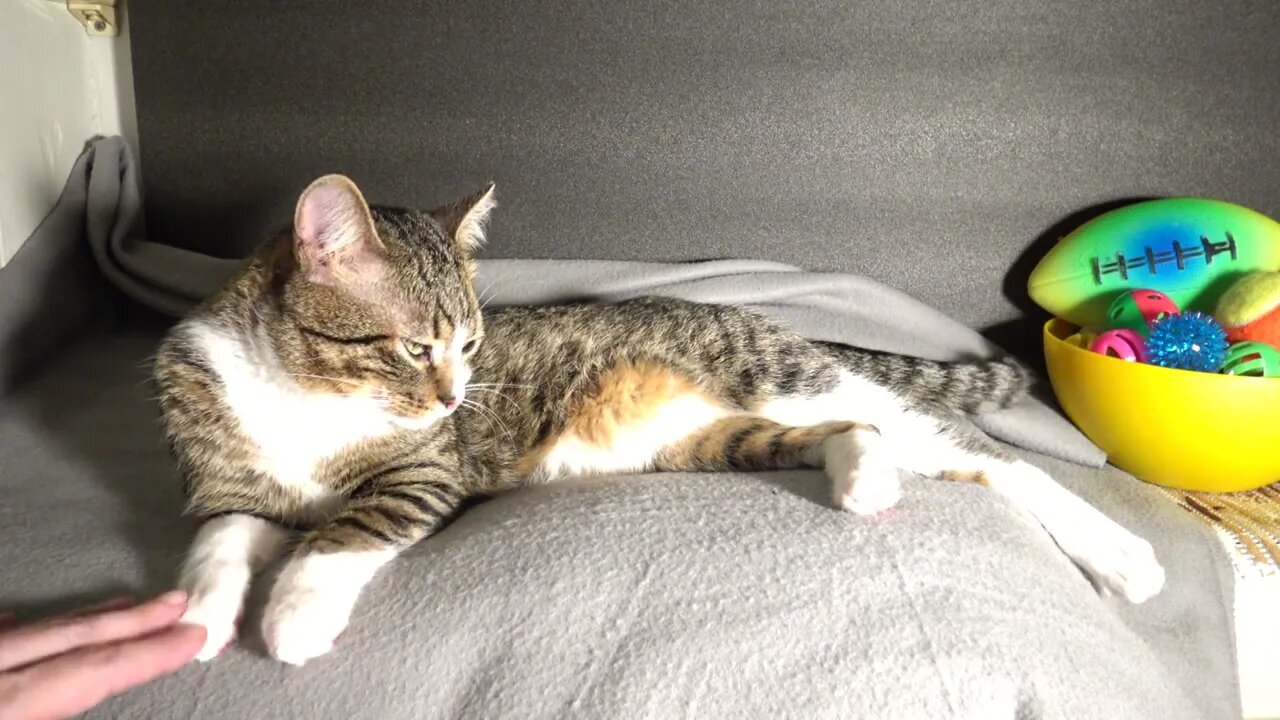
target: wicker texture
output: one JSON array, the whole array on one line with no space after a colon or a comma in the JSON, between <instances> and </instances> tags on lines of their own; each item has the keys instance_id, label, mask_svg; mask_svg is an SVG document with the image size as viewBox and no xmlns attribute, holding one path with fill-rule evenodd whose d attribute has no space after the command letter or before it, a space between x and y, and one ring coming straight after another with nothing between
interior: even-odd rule
<instances>
[{"instance_id":1,"label":"wicker texture","mask_svg":"<svg viewBox=\"0 0 1280 720\"><path fill-rule=\"evenodd\" d=\"M1280 482L1257 490L1238 493L1204 493L1165 488L1167 492L1183 507L1208 524L1232 537L1239 550L1255 563L1272 567L1280 567Z\"/></svg>"}]
</instances>

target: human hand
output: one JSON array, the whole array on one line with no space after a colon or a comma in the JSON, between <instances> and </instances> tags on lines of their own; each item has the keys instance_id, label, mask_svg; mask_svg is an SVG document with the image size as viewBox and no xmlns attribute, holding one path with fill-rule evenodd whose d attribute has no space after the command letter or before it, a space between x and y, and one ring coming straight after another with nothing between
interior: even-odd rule
<instances>
[{"instance_id":1,"label":"human hand","mask_svg":"<svg viewBox=\"0 0 1280 720\"><path fill-rule=\"evenodd\" d=\"M0 720L58 720L87 710L108 698L176 670L193 659L205 640L204 627L177 624L187 605L186 593L174 590L137 606L125 598L26 626L16 626L11 613L0 613Z\"/></svg>"}]
</instances>

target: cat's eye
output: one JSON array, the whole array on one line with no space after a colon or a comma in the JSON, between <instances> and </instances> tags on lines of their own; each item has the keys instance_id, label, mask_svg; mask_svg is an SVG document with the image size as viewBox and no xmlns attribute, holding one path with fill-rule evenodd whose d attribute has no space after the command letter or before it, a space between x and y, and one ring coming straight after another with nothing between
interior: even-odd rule
<instances>
[{"instance_id":1,"label":"cat's eye","mask_svg":"<svg viewBox=\"0 0 1280 720\"><path fill-rule=\"evenodd\" d=\"M403 339L402 343L407 353L411 356L417 358L423 358L430 359L430 346L411 340Z\"/></svg>"},{"instance_id":2,"label":"cat's eye","mask_svg":"<svg viewBox=\"0 0 1280 720\"><path fill-rule=\"evenodd\" d=\"M467 354L468 355L475 351L478 345L478 339L470 339L463 345L461 349L463 354Z\"/></svg>"}]
</instances>

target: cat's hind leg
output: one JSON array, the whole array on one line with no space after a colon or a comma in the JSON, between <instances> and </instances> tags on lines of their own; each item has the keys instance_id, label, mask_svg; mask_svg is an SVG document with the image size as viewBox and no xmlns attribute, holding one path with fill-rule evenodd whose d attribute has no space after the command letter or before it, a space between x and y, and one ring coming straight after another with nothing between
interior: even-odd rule
<instances>
[{"instance_id":1,"label":"cat's hind leg","mask_svg":"<svg viewBox=\"0 0 1280 720\"><path fill-rule=\"evenodd\" d=\"M662 472L689 471L697 472L771 470L822 466L825 442L860 427L857 423L841 421L805 426L787 426L762 417L747 415L734 415L715 420L659 451L653 461L653 469Z\"/></svg>"},{"instance_id":2,"label":"cat's hind leg","mask_svg":"<svg viewBox=\"0 0 1280 720\"><path fill-rule=\"evenodd\" d=\"M804 467L823 467L832 481L835 502L843 508L860 513L873 513L894 505L900 496L898 474L884 446L878 429L873 426L850 421L832 421L803 426L786 425L758 416L740 415L723 418L701 428L677 443L662 450L655 459L655 470L664 471L771 470Z\"/></svg>"},{"instance_id":3,"label":"cat's hind leg","mask_svg":"<svg viewBox=\"0 0 1280 720\"><path fill-rule=\"evenodd\" d=\"M245 597L253 576L283 552L289 532L273 522L246 514L232 513L208 519L199 529L183 565L178 586L189 593L188 608L181 621L206 627L206 642L197 655L197 660L206 661L212 659L234 640Z\"/></svg>"},{"instance_id":4,"label":"cat's hind leg","mask_svg":"<svg viewBox=\"0 0 1280 720\"><path fill-rule=\"evenodd\" d=\"M833 502L842 509L862 515L874 514L893 507L901 498L900 473L892 453L880 432L875 426L860 425L846 432L832 437L824 445L824 468L832 483Z\"/></svg>"},{"instance_id":5,"label":"cat's hind leg","mask_svg":"<svg viewBox=\"0 0 1280 720\"><path fill-rule=\"evenodd\" d=\"M1010 456L994 442L980 436L961 433L937 413L937 401L930 408L920 399L912 400L887 388L884 384L842 369L837 379L818 392L794 392L769 399L751 413L781 425L800 426L857 419L868 426L823 441L823 461L832 480L835 499L842 508L867 514L892 506L899 498L899 469L931 477L941 477L980 483L1007 497L1037 519L1067 555L1080 565L1097 585L1139 603L1160 592L1165 575L1149 543L1124 528L1063 487L1038 468ZM821 369L821 360L815 360L810 367Z\"/></svg>"},{"instance_id":6,"label":"cat's hind leg","mask_svg":"<svg viewBox=\"0 0 1280 720\"><path fill-rule=\"evenodd\" d=\"M1165 572L1157 560L1152 546L1061 485L1041 469L1011 456L996 444L982 437L943 425L943 432L920 439L915 452L902 454L906 469L928 476L971 482L985 486L1006 497L1033 516L1045 529L1067 556L1079 565L1100 589L1123 596L1132 603L1142 603L1160 592L1165 580Z\"/></svg>"},{"instance_id":7,"label":"cat's hind leg","mask_svg":"<svg viewBox=\"0 0 1280 720\"><path fill-rule=\"evenodd\" d=\"M760 416L785 425L802 425L858 419L859 424L848 432L832 438L823 447L823 465L832 481L833 501L841 508L859 514L874 514L894 506L901 497L900 472L900 455L911 451L910 446L904 447L904 439L933 435L939 430L935 419L913 408L901 397L879 384L842 370L834 384L823 392L805 395L797 394L772 398L755 411Z\"/></svg>"}]
</instances>

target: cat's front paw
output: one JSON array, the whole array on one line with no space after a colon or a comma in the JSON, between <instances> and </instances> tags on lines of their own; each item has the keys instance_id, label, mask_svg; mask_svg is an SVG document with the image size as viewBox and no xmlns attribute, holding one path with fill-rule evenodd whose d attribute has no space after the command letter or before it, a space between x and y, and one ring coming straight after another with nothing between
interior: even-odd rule
<instances>
[{"instance_id":1,"label":"cat's front paw","mask_svg":"<svg viewBox=\"0 0 1280 720\"><path fill-rule=\"evenodd\" d=\"M205 662L213 659L234 642L243 607L243 600L251 574L250 569L242 564L223 562L194 563L185 570L178 585L187 592L189 597L187 609L179 622L186 624L200 625L206 629L206 641L196 656L197 661Z\"/></svg>"},{"instance_id":2,"label":"cat's front paw","mask_svg":"<svg viewBox=\"0 0 1280 720\"><path fill-rule=\"evenodd\" d=\"M271 656L283 662L299 666L330 651L339 635L347 626L355 599L341 588L310 585L285 576L273 591L263 618L262 628L265 644Z\"/></svg>"},{"instance_id":3,"label":"cat's front paw","mask_svg":"<svg viewBox=\"0 0 1280 720\"><path fill-rule=\"evenodd\" d=\"M241 604L237 598L192 595L186 611L179 621L184 624L200 625L206 629L206 639L204 644L194 658L201 662L206 662L216 657L234 641L240 617Z\"/></svg>"}]
</instances>

